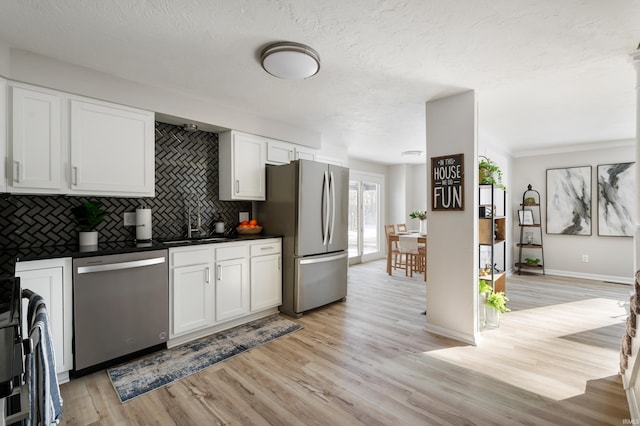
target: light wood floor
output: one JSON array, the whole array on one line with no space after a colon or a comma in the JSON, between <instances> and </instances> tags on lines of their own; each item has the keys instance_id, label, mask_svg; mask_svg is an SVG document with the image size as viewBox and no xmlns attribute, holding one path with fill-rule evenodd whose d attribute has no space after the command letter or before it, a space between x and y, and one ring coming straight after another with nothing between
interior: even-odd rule
<instances>
[{"instance_id":1,"label":"light wood floor","mask_svg":"<svg viewBox=\"0 0 640 426\"><path fill-rule=\"evenodd\" d=\"M124 404L120 403L104 371L63 384L64 416L62 424L75 425L101 424L164 425L265 424L278 425L483 425L490 424L567 425L621 425L630 416L618 372L618 349L626 318L625 306L631 286L590 282L554 277L511 276L506 282L512 311L502 318L501 328L483 332L483 342L474 347L424 332L426 290L422 278L387 277L383 261L350 267L348 300L309 313L297 320L303 329Z\"/></svg>"}]
</instances>

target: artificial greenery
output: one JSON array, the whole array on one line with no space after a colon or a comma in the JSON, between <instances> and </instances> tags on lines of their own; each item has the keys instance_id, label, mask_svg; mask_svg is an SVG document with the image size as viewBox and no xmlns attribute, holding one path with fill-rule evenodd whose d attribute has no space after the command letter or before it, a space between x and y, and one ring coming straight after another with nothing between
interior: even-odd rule
<instances>
[{"instance_id":1,"label":"artificial greenery","mask_svg":"<svg viewBox=\"0 0 640 426\"><path fill-rule=\"evenodd\" d=\"M102 210L99 202L95 201L85 201L80 205L72 208L72 213L74 214L75 218L79 225L81 231L89 232L94 230L105 218L109 213L103 210Z\"/></svg>"},{"instance_id":2,"label":"artificial greenery","mask_svg":"<svg viewBox=\"0 0 640 426\"><path fill-rule=\"evenodd\" d=\"M479 184L492 184L497 187L506 191L506 187L502 183L502 172L499 166L486 156L480 156L481 159L478 166L479 172Z\"/></svg>"},{"instance_id":3,"label":"artificial greenery","mask_svg":"<svg viewBox=\"0 0 640 426\"><path fill-rule=\"evenodd\" d=\"M504 292L492 292L487 295L486 305L494 309L495 311L505 313L503 312L508 312L511 310L506 306L506 302L509 301Z\"/></svg>"},{"instance_id":4,"label":"artificial greenery","mask_svg":"<svg viewBox=\"0 0 640 426\"><path fill-rule=\"evenodd\" d=\"M490 293L492 292L492 288L489 283L489 281L482 279L480 279L479 282L479 293Z\"/></svg>"},{"instance_id":5,"label":"artificial greenery","mask_svg":"<svg viewBox=\"0 0 640 426\"><path fill-rule=\"evenodd\" d=\"M411 212L409 216L413 219L416 219L423 220L427 219L427 211L425 211L415 210Z\"/></svg>"},{"instance_id":6,"label":"artificial greenery","mask_svg":"<svg viewBox=\"0 0 640 426\"><path fill-rule=\"evenodd\" d=\"M531 264L537 265L537 264L541 262L542 261L538 258L525 258L526 263Z\"/></svg>"}]
</instances>

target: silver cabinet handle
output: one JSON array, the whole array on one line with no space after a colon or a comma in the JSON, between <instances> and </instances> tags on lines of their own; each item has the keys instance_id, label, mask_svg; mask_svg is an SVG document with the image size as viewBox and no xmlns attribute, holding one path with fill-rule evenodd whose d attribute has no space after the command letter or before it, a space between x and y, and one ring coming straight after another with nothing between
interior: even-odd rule
<instances>
[{"instance_id":1,"label":"silver cabinet handle","mask_svg":"<svg viewBox=\"0 0 640 426\"><path fill-rule=\"evenodd\" d=\"M278 256L278 270L281 270L281 256Z\"/></svg>"},{"instance_id":2,"label":"silver cabinet handle","mask_svg":"<svg viewBox=\"0 0 640 426\"><path fill-rule=\"evenodd\" d=\"M235 193L238 194L239 192L239 181L237 178L235 181Z\"/></svg>"},{"instance_id":3,"label":"silver cabinet handle","mask_svg":"<svg viewBox=\"0 0 640 426\"><path fill-rule=\"evenodd\" d=\"M221 265L218 265L218 279L219 281L222 280L222 272Z\"/></svg>"},{"instance_id":4,"label":"silver cabinet handle","mask_svg":"<svg viewBox=\"0 0 640 426\"><path fill-rule=\"evenodd\" d=\"M273 250L274 248L273 246L270 246L266 247L261 247L260 250Z\"/></svg>"},{"instance_id":5,"label":"silver cabinet handle","mask_svg":"<svg viewBox=\"0 0 640 426\"><path fill-rule=\"evenodd\" d=\"M77 166L73 166L73 174L72 181L73 185L77 185L78 183L78 168Z\"/></svg>"},{"instance_id":6,"label":"silver cabinet handle","mask_svg":"<svg viewBox=\"0 0 640 426\"><path fill-rule=\"evenodd\" d=\"M210 269L208 266L206 269L206 283L210 283Z\"/></svg>"},{"instance_id":7,"label":"silver cabinet handle","mask_svg":"<svg viewBox=\"0 0 640 426\"><path fill-rule=\"evenodd\" d=\"M158 257L160 258L145 259L141 260L107 264L86 266L81 266L77 268L77 273L79 274L99 272L109 271L134 268L148 266L165 263L165 257Z\"/></svg>"},{"instance_id":8,"label":"silver cabinet handle","mask_svg":"<svg viewBox=\"0 0 640 426\"><path fill-rule=\"evenodd\" d=\"M18 161L14 161L14 167L13 174L14 182L20 182L20 162Z\"/></svg>"}]
</instances>

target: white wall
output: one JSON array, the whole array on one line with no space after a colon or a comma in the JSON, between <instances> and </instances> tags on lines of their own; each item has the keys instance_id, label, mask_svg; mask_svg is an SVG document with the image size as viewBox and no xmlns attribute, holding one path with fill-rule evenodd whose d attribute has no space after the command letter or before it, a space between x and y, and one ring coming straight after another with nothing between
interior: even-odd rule
<instances>
[{"instance_id":1,"label":"white wall","mask_svg":"<svg viewBox=\"0 0 640 426\"><path fill-rule=\"evenodd\" d=\"M408 215L407 210L407 165L394 165L388 167L388 177L387 192L388 196L386 222L388 224L407 223Z\"/></svg>"},{"instance_id":2,"label":"white wall","mask_svg":"<svg viewBox=\"0 0 640 426\"><path fill-rule=\"evenodd\" d=\"M407 182L406 221L408 228L416 230L420 228L419 219L410 219L409 214L415 210L427 210L427 204L426 200L427 196L427 170L426 165L409 165L407 168Z\"/></svg>"},{"instance_id":3,"label":"white wall","mask_svg":"<svg viewBox=\"0 0 640 426\"><path fill-rule=\"evenodd\" d=\"M586 278L617 282L632 283L634 274L633 237L610 237L597 235L597 165L635 161L635 150L634 141L613 141L608 143L572 147L570 151L539 154L515 158L513 164L514 173L510 182L511 216L512 220L511 235L513 259L517 259L518 253L515 244L519 238L519 230L516 213L528 184L541 193L541 204L546 272L551 274ZM570 167L576 166L592 166L592 191L591 195L592 231L591 236L557 235L546 234L546 169ZM583 263L581 259L583 254L589 255L589 263Z\"/></svg>"},{"instance_id":4,"label":"white wall","mask_svg":"<svg viewBox=\"0 0 640 426\"><path fill-rule=\"evenodd\" d=\"M10 49L10 70L3 75L10 79L47 87L58 90L139 108L166 115L184 118L192 122L203 123L226 129L233 129L286 141L315 148L321 148L321 134L299 128L248 112L219 105L213 102L163 88L150 86L59 61L51 58L15 49ZM2 51L0 47L0 72L3 71Z\"/></svg>"},{"instance_id":5,"label":"white wall","mask_svg":"<svg viewBox=\"0 0 640 426\"><path fill-rule=\"evenodd\" d=\"M427 151L428 155L427 164L431 163L432 157L464 153L464 211L431 211L431 198L427 197L429 220L427 244L427 268L428 272L426 330L476 345L480 338L477 323L477 273L478 269L477 248L477 184L476 102L474 91L469 91L458 95L427 102L426 109Z\"/></svg>"},{"instance_id":6,"label":"white wall","mask_svg":"<svg viewBox=\"0 0 640 426\"><path fill-rule=\"evenodd\" d=\"M10 72L10 50L8 46L0 39L0 75L4 76L8 76Z\"/></svg>"}]
</instances>

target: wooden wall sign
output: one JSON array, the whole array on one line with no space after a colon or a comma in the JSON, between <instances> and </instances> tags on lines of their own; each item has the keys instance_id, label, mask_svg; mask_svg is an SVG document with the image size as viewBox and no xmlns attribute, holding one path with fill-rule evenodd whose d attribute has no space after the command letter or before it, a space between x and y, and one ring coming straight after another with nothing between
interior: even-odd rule
<instances>
[{"instance_id":1,"label":"wooden wall sign","mask_svg":"<svg viewBox=\"0 0 640 426\"><path fill-rule=\"evenodd\" d=\"M464 154L455 154L439 157L432 157L431 162L431 174L432 210L464 210Z\"/></svg>"}]
</instances>

